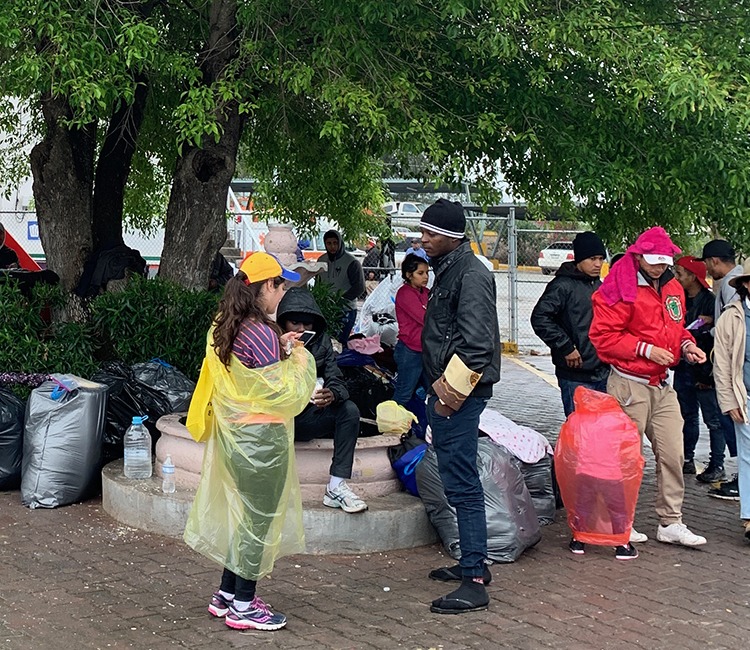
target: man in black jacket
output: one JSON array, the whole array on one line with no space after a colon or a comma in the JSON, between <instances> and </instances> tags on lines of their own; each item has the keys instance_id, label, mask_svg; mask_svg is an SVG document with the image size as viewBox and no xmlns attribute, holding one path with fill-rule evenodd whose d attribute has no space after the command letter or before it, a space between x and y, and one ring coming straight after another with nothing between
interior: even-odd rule
<instances>
[{"instance_id":1,"label":"man in black jacket","mask_svg":"<svg viewBox=\"0 0 750 650\"><path fill-rule=\"evenodd\" d=\"M435 270L435 280L427 306L422 336L423 370L429 384L427 414L432 433L432 443L437 455L439 471L448 503L456 509L461 557L459 565L431 571L429 578L445 581L462 581L458 589L432 602L431 612L444 614L456 614L487 609L489 599L484 585L490 583L491 575L485 564L487 553L487 533L484 496L477 468L478 429L480 416L492 394L493 386L500 378L500 341L496 305L496 289L493 275L475 256L464 234L466 224L463 207L458 203L440 199L423 213L420 225L423 246Z\"/></svg>"},{"instance_id":2,"label":"man in black jacket","mask_svg":"<svg viewBox=\"0 0 750 650\"><path fill-rule=\"evenodd\" d=\"M574 411L573 395L576 387L581 386L602 392L607 392L608 365L600 361L589 338L589 330L593 317L592 296L601 284L599 277L606 253L605 248L600 238L593 232L578 233L574 240L574 261L563 263L535 306L531 316L531 324L536 334L550 348L566 417Z\"/></svg>"},{"instance_id":3,"label":"man in black jacket","mask_svg":"<svg viewBox=\"0 0 750 650\"><path fill-rule=\"evenodd\" d=\"M300 441L332 437L334 442L333 460L330 469L330 478L323 501L324 505L351 513L365 511L368 505L348 487L345 479L351 478L355 448L359 433L360 415L358 408L351 400L341 372L337 365L330 338L326 332L327 324L313 296L306 288L298 287L287 291L277 310L277 322L284 331L313 331L317 334L305 345L315 359L319 385L312 397L311 402L302 413L295 417L295 440Z\"/></svg>"}]
</instances>

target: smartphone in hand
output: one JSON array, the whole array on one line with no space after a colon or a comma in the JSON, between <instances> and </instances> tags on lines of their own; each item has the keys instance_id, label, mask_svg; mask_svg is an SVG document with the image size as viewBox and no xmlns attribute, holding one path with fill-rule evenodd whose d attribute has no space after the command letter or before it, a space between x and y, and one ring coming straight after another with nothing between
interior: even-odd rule
<instances>
[{"instance_id":1,"label":"smartphone in hand","mask_svg":"<svg viewBox=\"0 0 750 650\"><path fill-rule=\"evenodd\" d=\"M300 336L298 340L305 346L316 336L316 332L314 331L305 330Z\"/></svg>"}]
</instances>

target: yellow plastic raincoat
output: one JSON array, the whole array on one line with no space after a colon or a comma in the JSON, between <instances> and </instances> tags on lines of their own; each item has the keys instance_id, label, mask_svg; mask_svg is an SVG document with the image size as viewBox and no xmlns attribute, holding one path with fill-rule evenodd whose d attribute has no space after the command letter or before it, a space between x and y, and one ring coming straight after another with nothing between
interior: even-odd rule
<instances>
[{"instance_id":1,"label":"yellow plastic raincoat","mask_svg":"<svg viewBox=\"0 0 750 650\"><path fill-rule=\"evenodd\" d=\"M308 403L315 386L316 368L313 356L302 347L295 347L288 359L257 369L246 368L233 354L228 370L220 361L211 345L214 329L209 332L206 353L207 367L214 385L213 398L214 419L203 462L201 479L186 526L184 540L189 546L245 579L256 580L270 573L277 558L305 551L301 496L294 454L294 418Z\"/></svg>"}]
</instances>

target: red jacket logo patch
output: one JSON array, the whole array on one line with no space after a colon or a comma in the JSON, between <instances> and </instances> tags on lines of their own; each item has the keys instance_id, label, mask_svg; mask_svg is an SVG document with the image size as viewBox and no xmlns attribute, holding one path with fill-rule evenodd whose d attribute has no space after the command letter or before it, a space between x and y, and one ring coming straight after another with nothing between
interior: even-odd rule
<instances>
[{"instance_id":1,"label":"red jacket logo patch","mask_svg":"<svg viewBox=\"0 0 750 650\"><path fill-rule=\"evenodd\" d=\"M670 317L676 322L681 322L683 319L683 314L682 305L680 300L678 296L671 295L666 298L665 306Z\"/></svg>"}]
</instances>

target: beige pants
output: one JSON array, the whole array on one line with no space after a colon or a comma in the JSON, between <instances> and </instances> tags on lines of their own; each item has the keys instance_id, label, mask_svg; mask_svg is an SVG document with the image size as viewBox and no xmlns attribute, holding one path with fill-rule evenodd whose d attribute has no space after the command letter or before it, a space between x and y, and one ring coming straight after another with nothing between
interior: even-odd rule
<instances>
[{"instance_id":1,"label":"beige pants","mask_svg":"<svg viewBox=\"0 0 750 650\"><path fill-rule=\"evenodd\" d=\"M656 462L657 492L655 510L661 524L681 523L682 518L682 505L684 497L684 480L682 471L684 459L683 438L682 430L683 422L676 393L671 386L657 387L638 383L611 372L608 381L607 390L619 403L623 410L637 425L641 437L645 434L652 446Z\"/></svg>"}]
</instances>

